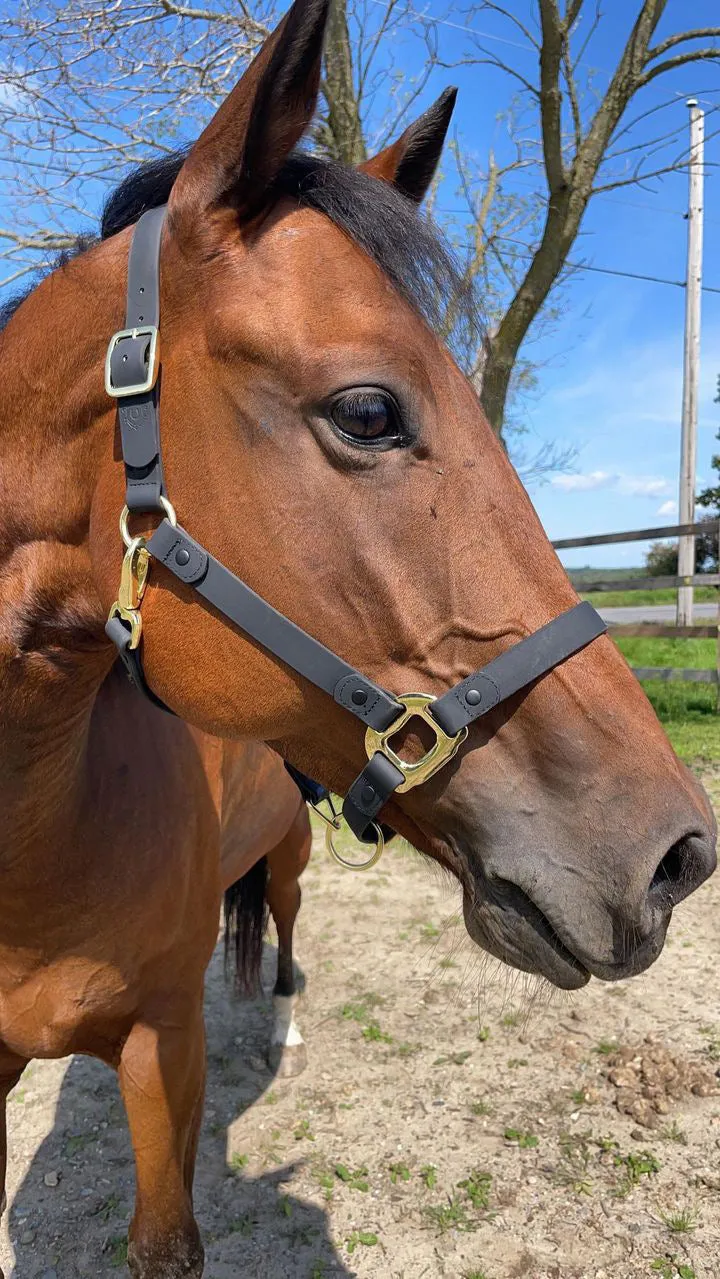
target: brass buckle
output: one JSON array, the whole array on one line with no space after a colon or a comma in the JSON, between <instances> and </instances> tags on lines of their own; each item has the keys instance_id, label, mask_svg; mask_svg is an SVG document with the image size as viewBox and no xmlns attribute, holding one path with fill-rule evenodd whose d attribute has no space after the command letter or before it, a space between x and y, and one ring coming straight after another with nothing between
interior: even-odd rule
<instances>
[{"instance_id":1,"label":"brass buckle","mask_svg":"<svg viewBox=\"0 0 720 1279\"><path fill-rule=\"evenodd\" d=\"M156 384L159 368L159 332L157 326L147 325L119 331L114 334L109 343L105 364L105 391L111 398L123 398L149 392ZM134 341L149 336L148 362L147 375L143 381L129 386L115 386L112 381L111 359L115 349L124 341Z\"/></svg>"},{"instance_id":2,"label":"brass buckle","mask_svg":"<svg viewBox=\"0 0 720 1279\"><path fill-rule=\"evenodd\" d=\"M138 648L142 631L142 623L140 607L147 581L150 557L143 537L137 537L130 541L123 559L120 585L117 599L110 609L108 620L117 617L130 627L130 639L128 647L133 650Z\"/></svg>"},{"instance_id":3,"label":"brass buckle","mask_svg":"<svg viewBox=\"0 0 720 1279\"><path fill-rule=\"evenodd\" d=\"M453 758L462 742L466 739L468 730L465 726L454 736L447 736L428 709L436 699L428 694L414 693L396 696L396 700L404 706L405 710L386 730L379 731L369 727L366 732L365 745L369 760L378 751L385 755L403 775L404 780L397 788L398 793L403 793L424 782L434 775L443 765ZM435 735L435 742L428 752L417 762L402 760L387 743L410 720L417 717L421 719L432 728Z\"/></svg>"}]
</instances>

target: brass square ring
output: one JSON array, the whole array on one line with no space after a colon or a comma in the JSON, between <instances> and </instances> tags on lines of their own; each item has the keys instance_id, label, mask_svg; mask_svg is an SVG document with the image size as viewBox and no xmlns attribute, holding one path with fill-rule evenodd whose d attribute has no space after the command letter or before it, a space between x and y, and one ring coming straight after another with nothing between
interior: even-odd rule
<instances>
[{"instance_id":1,"label":"brass square ring","mask_svg":"<svg viewBox=\"0 0 720 1279\"><path fill-rule=\"evenodd\" d=\"M462 742L466 739L468 730L465 726L454 736L447 735L434 718L429 709L435 698L428 694L414 693L394 696L406 709L386 730L379 731L369 727L366 732L365 745L369 760L378 751L385 755L403 775L404 780L397 788L398 792L403 793L422 783L432 776L446 763L453 758ZM389 745L389 741L412 718L420 718L431 727L435 735L435 742L428 752L417 762L402 760Z\"/></svg>"}]
</instances>

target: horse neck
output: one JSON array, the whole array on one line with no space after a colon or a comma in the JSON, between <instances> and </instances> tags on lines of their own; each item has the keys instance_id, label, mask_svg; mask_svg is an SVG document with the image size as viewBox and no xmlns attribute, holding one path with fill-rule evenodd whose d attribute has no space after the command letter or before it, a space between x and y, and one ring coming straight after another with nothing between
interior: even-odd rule
<instances>
[{"instance_id":1,"label":"horse neck","mask_svg":"<svg viewBox=\"0 0 720 1279\"><path fill-rule=\"evenodd\" d=\"M120 272L121 254L103 245L54 272L28 297L0 336L0 362L4 381L0 415L0 804L9 848L58 825L80 801L88 728L97 693L111 666L112 655L103 633L103 611L94 584L88 545L93 497L103 461L112 461L113 430L102 388L103 348L120 319L123 294ZM111 285L114 264L118 270L117 288Z\"/></svg>"}]
</instances>

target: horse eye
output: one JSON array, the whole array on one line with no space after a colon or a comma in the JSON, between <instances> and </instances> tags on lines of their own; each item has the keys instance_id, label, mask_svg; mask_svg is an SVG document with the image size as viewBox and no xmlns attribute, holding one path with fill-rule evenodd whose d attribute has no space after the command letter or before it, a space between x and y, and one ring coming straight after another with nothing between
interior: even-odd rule
<instances>
[{"instance_id":1,"label":"horse eye","mask_svg":"<svg viewBox=\"0 0 720 1279\"><path fill-rule=\"evenodd\" d=\"M361 443L396 440L404 434L398 406L388 393L377 389L356 389L338 396L331 405L329 413L332 422L344 436Z\"/></svg>"}]
</instances>

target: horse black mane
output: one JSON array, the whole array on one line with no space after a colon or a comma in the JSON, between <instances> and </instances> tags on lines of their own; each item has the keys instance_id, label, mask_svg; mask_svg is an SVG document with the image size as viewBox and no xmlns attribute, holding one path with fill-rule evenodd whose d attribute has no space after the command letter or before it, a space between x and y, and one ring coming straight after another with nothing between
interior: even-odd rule
<instances>
[{"instance_id":1,"label":"horse black mane","mask_svg":"<svg viewBox=\"0 0 720 1279\"><path fill-rule=\"evenodd\" d=\"M300 151L291 154L274 183L275 198L287 197L328 217L375 261L398 291L409 300L435 329L446 329L468 321L472 313L466 278L454 259L453 253L429 221L419 214L415 204L389 184L329 159ZM53 270L95 242L108 239L136 222L144 211L166 204L187 152L181 151L140 165L124 178L108 199L102 213L99 237L79 236L76 252L66 253L53 264ZM28 293L21 294L0 307L0 328L8 322ZM454 320L449 327L446 318L451 312Z\"/></svg>"}]
</instances>

